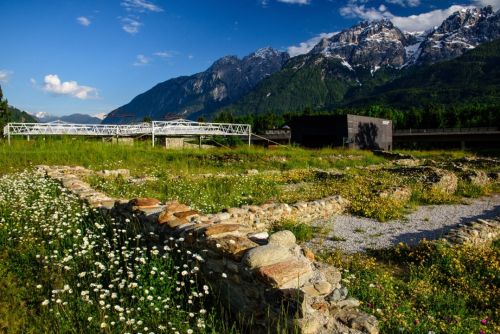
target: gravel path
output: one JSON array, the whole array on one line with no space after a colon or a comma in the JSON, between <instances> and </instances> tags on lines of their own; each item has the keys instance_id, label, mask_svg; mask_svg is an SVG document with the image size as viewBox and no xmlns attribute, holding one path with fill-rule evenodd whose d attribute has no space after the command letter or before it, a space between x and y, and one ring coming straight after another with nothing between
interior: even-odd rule
<instances>
[{"instance_id":1,"label":"gravel path","mask_svg":"<svg viewBox=\"0 0 500 334\"><path fill-rule=\"evenodd\" d=\"M439 238L444 235L452 228L461 223L473 221L479 218L492 218L500 216L500 193L492 196L479 199L469 200L469 204L420 206L417 210L400 220L383 223L370 219L347 215L336 216L330 221L317 222L315 226L325 231L329 231L327 235L313 239L307 245L313 249L336 248L351 253L363 251L367 249L382 249L401 242L414 245L424 238L429 240Z\"/></svg>"}]
</instances>

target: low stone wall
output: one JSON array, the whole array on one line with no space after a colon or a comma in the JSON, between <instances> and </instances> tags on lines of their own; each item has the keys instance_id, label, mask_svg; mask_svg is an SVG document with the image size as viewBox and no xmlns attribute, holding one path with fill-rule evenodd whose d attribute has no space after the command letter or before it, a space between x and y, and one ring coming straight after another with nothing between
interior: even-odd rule
<instances>
[{"instance_id":1,"label":"low stone wall","mask_svg":"<svg viewBox=\"0 0 500 334\"><path fill-rule=\"evenodd\" d=\"M500 237L500 216L499 218L486 220L484 219L479 219L473 222L459 225L456 229L451 230L446 236L446 240L452 243L459 244L469 243L477 246L484 245L488 245Z\"/></svg>"},{"instance_id":2,"label":"low stone wall","mask_svg":"<svg viewBox=\"0 0 500 334\"><path fill-rule=\"evenodd\" d=\"M271 204L230 209L226 212L210 215L202 215L188 206L177 202L160 203L157 199L143 198L129 200L114 200L94 190L79 178L90 173L81 167L61 167L39 166L47 175L61 182L64 186L94 207L98 208L118 219L127 219L138 224L153 246L164 246L172 237L194 253L200 262L200 270L233 312L243 319L251 320L253 333L267 332L275 327L280 315L284 312L291 332L293 326L297 326L301 333L378 333L378 324L375 318L359 311L360 302L348 296L347 288L341 286L341 274L336 268L314 262L314 255L311 251L296 244L295 236L289 231L282 231L269 235L265 228L273 220L289 217L331 214L343 210L341 197L333 197L317 201L300 203L291 206L286 204Z\"/></svg>"}]
</instances>

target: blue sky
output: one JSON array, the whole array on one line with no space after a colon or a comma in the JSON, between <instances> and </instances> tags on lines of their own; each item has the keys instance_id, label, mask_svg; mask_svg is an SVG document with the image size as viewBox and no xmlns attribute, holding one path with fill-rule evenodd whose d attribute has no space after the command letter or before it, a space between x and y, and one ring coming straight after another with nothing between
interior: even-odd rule
<instances>
[{"instance_id":1,"label":"blue sky","mask_svg":"<svg viewBox=\"0 0 500 334\"><path fill-rule=\"evenodd\" d=\"M500 0L429 1L425 0L233 0L62 0L0 1L2 17L0 64L0 84L10 104L32 113L45 112L55 115L78 113L96 114L109 112L160 82L176 76L193 74L204 70L215 60L226 55L243 56L259 48L267 46L297 54L307 51L322 34L339 31L364 19L389 18L404 30L424 30L439 22L460 6L479 6L490 4L499 9Z\"/></svg>"}]
</instances>

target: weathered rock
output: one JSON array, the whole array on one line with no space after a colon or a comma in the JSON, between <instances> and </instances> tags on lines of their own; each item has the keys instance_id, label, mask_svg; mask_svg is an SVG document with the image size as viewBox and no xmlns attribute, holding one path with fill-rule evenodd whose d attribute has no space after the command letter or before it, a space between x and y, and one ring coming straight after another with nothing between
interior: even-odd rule
<instances>
[{"instance_id":1,"label":"weathered rock","mask_svg":"<svg viewBox=\"0 0 500 334\"><path fill-rule=\"evenodd\" d=\"M158 199L152 198L137 198L130 200L130 204L135 207L150 207L157 206L161 203Z\"/></svg>"},{"instance_id":2,"label":"weathered rock","mask_svg":"<svg viewBox=\"0 0 500 334\"><path fill-rule=\"evenodd\" d=\"M189 210L185 211L175 212L173 215L178 218L190 220L189 219L193 217L199 216L199 212L195 210Z\"/></svg>"},{"instance_id":3,"label":"weathered rock","mask_svg":"<svg viewBox=\"0 0 500 334\"><path fill-rule=\"evenodd\" d=\"M213 236L219 234L237 231L237 230L241 228L242 226L238 224L215 224L213 225L212 225L207 228L206 229L204 233L207 237Z\"/></svg>"},{"instance_id":4,"label":"weathered rock","mask_svg":"<svg viewBox=\"0 0 500 334\"><path fill-rule=\"evenodd\" d=\"M309 275L312 271L312 269L310 265L301 261L293 260L288 260L290 261L281 262L263 266L257 269L257 274L261 279L275 287L279 287L289 282L296 281L298 285L304 277Z\"/></svg>"},{"instance_id":5,"label":"weathered rock","mask_svg":"<svg viewBox=\"0 0 500 334\"><path fill-rule=\"evenodd\" d=\"M295 246L296 242L296 237L291 231L285 230L271 234L268 241L269 245L276 245L284 247L291 247Z\"/></svg>"},{"instance_id":6,"label":"weathered rock","mask_svg":"<svg viewBox=\"0 0 500 334\"><path fill-rule=\"evenodd\" d=\"M316 302L312 304L311 303L311 307L316 310L322 312L328 312L329 310L329 304L325 302Z\"/></svg>"},{"instance_id":7,"label":"weathered rock","mask_svg":"<svg viewBox=\"0 0 500 334\"><path fill-rule=\"evenodd\" d=\"M313 251L306 247L302 247L302 252L305 257L312 262L316 261L315 260L315 255Z\"/></svg>"},{"instance_id":8,"label":"weathered rock","mask_svg":"<svg viewBox=\"0 0 500 334\"><path fill-rule=\"evenodd\" d=\"M334 306L338 308L356 308L360 306L360 301L356 299L352 298L347 298L347 299L332 303L332 306Z\"/></svg>"},{"instance_id":9,"label":"weathered rock","mask_svg":"<svg viewBox=\"0 0 500 334\"><path fill-rule=\"evenodd\" d=\"M266 245L264 246L257 247L248 251L243 258L243 262L251 268L256 268L273 264L292 259L290 251L286 248L280 246L274 245Z\"/></svg>"},{"instance_id":10,"label":"weathered rock","mask_svg":"<svg viewBox=\"0 0 500 334\"><path fill-rule=\"evenodd\" d=\"M192 209L188 206L177 201L172 201L165 204L165 212L175 213L176 212L182 212L191 210Z\"/></svg>"},{"instance_id":11,"label":"weathered rock","mask_svg":"<svg viewBox=\"0 0 500 334\"><path fill-rule=\"evenodd\" d=\"M188 223L188 222L186 219L176 218L175 217L168 220L166 220L164 224L165 224L172 229L174 229L178 227Z\"/></svg>"},{"instance_id":12,"label":"weathered rock","mask_svg":"<svg viewBox=\"0 0 500 334\"><path fill-rule=\"evenodd\" d=\"M331 292L332 287L330 283L323 281L314 284L314 288L322 295L325 295Z\"/></svg>"},{"instance_id":13,"label":"weathered rock","mask_svg":"<svg viewBox=\"0 0 500 334\"><path fill-rule=\"evenodd\" d=\"M104 177L118 177L129 178L130 176L130 170L126 169L118 169L114 170L103 170L96 173L98 175Z\"/></svg>"},{"instance_id":14,"label":"weathered rock","mask_svg":"<svg viewBox=\"0 0 500 334\"><path fill-rule=\"evenodd\" d=\"M447 234L446 238L449 242L457 244L466 244L464 243L472 244L476 246L487 246L500 237L500 217L498 218L489 220L479 219L475 222L464 225L452 230Z\"/></svg>"},{"instance_id":15,"label":"weathered rock","mask_svg":"<svg viewBox=\"0 0 500 334\"><path fill-rule=\"evenodd\" d=\"M342 276L341 277L341 272L336 268L332 266L323 266L319 268L323 273L326 279L333 287L337 286L341 280Z\"/></svg>"},{"instance_id":16,"label":"weathered rock","mask_svg":"<svg viewBox=\"0 0 500 334\"><path fill-rule=\"evenodd\" d=\"M374 316L366 314L360 313L355 317L350 319L349 324L351 328L363 331L369 334L378 334L379 332L377 319Z\"/></svg>"},{"instance_id":17,"label":"weathered rock","mask_svg":"<svg viewBox=\"0 0 500 334\"><path fill-rule=\"evenodd\" d=\"M252 233L248 234L248 237L253 241L259 244L266 244L269 237L269 233L264 231L265 232Z\"/></svg>"},{"instance_id":18,"label":"weathered rock","mask_svg":"<svg viewBox=\"0 0 500 334\"><path fill-rule=\"evenodd\" d=\"M223 253L223 255L227 256L239 262L247 250L259 246L249 239L245 237L235 236L224 236L224 237L213 239L208 239L207 243L209 247L215 250L218 250Z\"/></svg>"},{"instance_id":19,"label":"weathered rock","mask_svg":"<svg viewBox=\"0 0 500 334\"><path fill-rule=\"evenodd\" d=\"M338 301L346 299L347 295L348 295L348 291L346 287L342 287L339 289L335 289L331 294L326 297L326 300L334 302L338 302Z\"/></svg>"}]
</instances>

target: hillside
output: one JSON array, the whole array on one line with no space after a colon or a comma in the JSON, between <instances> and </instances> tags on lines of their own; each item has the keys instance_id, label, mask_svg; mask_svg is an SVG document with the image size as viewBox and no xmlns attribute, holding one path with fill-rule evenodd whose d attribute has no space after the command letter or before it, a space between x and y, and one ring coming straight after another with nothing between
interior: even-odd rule
<instances>
[{"instance_id":1,"label":"hillside","mask_svg":"<svg viewBox=\"0 0 500 334\"><path fill-rule=\"evenodd\" d=\"M318 111L327 111L335 113L355 113L394 118L398 127L416 127L415 121L422 126L473 126L500 125L500 117L497 112L500 105L500 39L482 45L455 59L422 66L412 66L400 71L387 67L372 74L362 67L356 67L351 70L338 59L325 59L307 55L292 59L282 71L265 80L237 103L222 110L237 115L254 114L302 112L306 108ZM411 111L418 115L412 115L407 112ZM400 116L394 116L399 110ZM433 118L426 121L425 117Z\"/></svg>"},{"instance_id":2,"label":"hillside","mask_svg":"<svg viewBox=\"0 0 500 334\"><path fill-rule=\"evenodd\" d=\"M9 118L9 122L13 122L32 123L36 123L37 121L33 116L24 111L18 109L12 106L8 106Z\"/></svg>"}]
</instances>

